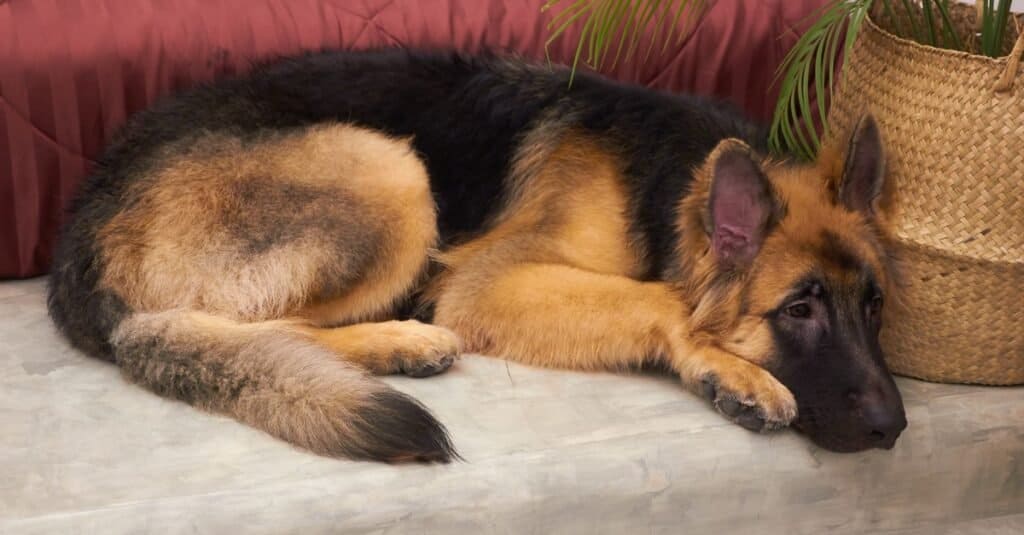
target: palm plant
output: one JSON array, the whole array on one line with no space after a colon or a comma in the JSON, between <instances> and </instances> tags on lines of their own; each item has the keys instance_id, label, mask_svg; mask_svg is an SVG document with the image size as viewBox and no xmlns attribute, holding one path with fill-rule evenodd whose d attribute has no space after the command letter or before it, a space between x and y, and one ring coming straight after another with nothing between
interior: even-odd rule
<instances>
[{"instance_id":1,"label":"palm plant","mask_svg":"<svg viewBox=\"0 0 1024 535\"><path fill-rule=\"evenodd\" d=\"M572 64L573 74L586 51L585 63L595 68L605 65L609 58L608 54L613 48L615 53L611 60L613 68L621 57L629 59L638 51L640 36L649 30L652 38L644 54L645 61L658 40L663 40L662 49L668 49L674 37L681 40L706 6L707 0L548 0L541 9L548 10L558 6L564 6L562 10L553 17L548 26L551 34L545 45L549 45L574 24L583 24Z\"/></svg>"},{"instance_id":2,"label":"palm plant","mask_svg":"<svg viewBox=\"0 0 1024 535\"><path fill-rule=\"evenodd\" d=\"M773 152L791 154L808 159L812 158L820 146L819 131L827 131L826 103L838 77L839 59L851 50L858 30L869 13L886 20L888 29L898 35L927 45L998 57L1006 54L1009 49L1006 32L1010 15L1011 0L980 0L977 31L964 33L964 25L956 23L957 0L835 0L812 15L812 23L780 65L776 78L781 90L770 128L769 145ZM548 0L542 9L561 8L549 25L548 45L574 24L581 24L582 28L572 65L574 73L581 60L594 69L634 57L639 50L640 37L646 33L652 37L645 51L644 60L659 40L664 49L685 36L707 4L707 0Z\"/></svg>"}]
</instances>

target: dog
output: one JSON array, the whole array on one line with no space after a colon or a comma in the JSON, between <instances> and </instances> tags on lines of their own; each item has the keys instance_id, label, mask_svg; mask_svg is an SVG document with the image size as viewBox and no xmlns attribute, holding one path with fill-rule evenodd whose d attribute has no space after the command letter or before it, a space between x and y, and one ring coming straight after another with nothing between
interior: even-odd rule
<instances>
[{"instance_id":1,"label":"dog","mask_svg":"<svg viewBox=\"0 0 1024 535\"><path fill-rule=\"evenodd\" d=\"M700 97L662 93L583 74L570 83L568 69L492 54L385 49L359 52L321 51L261 64L248 74L187 90L133 116L111 141L68 209L48 287L49 315L74 348L117 364L124 378L157 394L239 420L318 455L390 462L446 462L459 457L444 427L423 405L372 377L383 373L424 377L443 372L466 350L534 365L575 370L627 370L654 364L665 367L727 418L752 431L769 431L792 425L824 448L841 452L892 447L906 423L902 402L878 342L884 302L897 285L896 263L886 251L884 147L878 125L866 116L842 146L827 148L813 165L766 156L764 130L727 104Z\"/></svg>"}]
</instances>

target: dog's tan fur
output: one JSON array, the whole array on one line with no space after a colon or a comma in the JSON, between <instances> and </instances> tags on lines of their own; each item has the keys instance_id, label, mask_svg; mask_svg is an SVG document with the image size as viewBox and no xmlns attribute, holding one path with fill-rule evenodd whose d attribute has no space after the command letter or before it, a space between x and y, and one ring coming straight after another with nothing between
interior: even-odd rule
<instances>
[{"instance_id":1,"label":"dog's tan fur","mask_svg":"<svg viewBox=\"0 0 1024 535\"><path fill-rule=\"evenodd\" d=\"M757 432L794 423L817 443L840 450L891 446L905 424L902 403L878 342L883 295L892 269L877 231L884 226L884 152L878 125L868 118L844 147L826 147L817 166L764 159L760 128L724 101L650 91L511 57L397 49L300 54L256 67L244 75L189 89L139 113L110 140L72 205L55 252L46 305L56 326L76 349L119 366L126 377L163 396L230 416L321 454L387 461L448 461L458 456L444 427L426 408L373 375L397 373L420 377L443 372L467 349L535 365L582 370L622 370L651 365L670 369L734 422Z\"/></svg>"},{"instance_id":2,"label":"dog's tan fur","mask_svg":"<svg viewBox=\"0 0 1024 535\"><path fill-rule=\"evenodd\" d=\"M654 362L673 369L687 386L699 392L711 376L717 389L743 405L756 406L769 429L792 421L797 406L789 390L763 368L775 352L764 312L778 305L798 275L821 263L815 252L826 230L883 274L884 257L861 215L837 207L833 200L838 168L829 160L816 168L763 164L780 206L792 208L765 241L751 271L722 284L708 238L708 201L714 163L727 150L750 150L737 140L723 141L696 173L692 192L679 204L679 270L668 283L639 280L649 267L632 231L622 164L614 150L581 133L561 129L556 122L533 131L514 160L511 193L484 233L439 252L435 209L425 168L405 139L393 139L357 127L333 124L247 142L211 135L171 154L138 185L138 202L118 214L97 233L106 267L100 285L119 294L136 313L116 329L115 344L145 344L146 333L161 332L171 345L202 356L199 369L229 369L216 393L193 391L195 405L234 416L287 440L324 454L338 454L334 446L344 435L357 451L367 448L350 418L386 387L359 372L423 375L442 371L465 349L542 366L582 370L623 370ZM416 287L435 308L434 325L389 320L395 304ZM126 377L158 389L174 371L161 361L121 359ZM337 235L320 236L302 225L331 213L354 229L340 244ZM252 210L268 210L266 225L245 223ZM258 240L260 233L291 232L289 240ZM443 267L438 275L424 275L430 257ZM245 246L231 226L256 234ZM275 361L283 352L294 355L285 366ZM220 361L225 352L245 357ZM346 387L328 389L335 379Z\"/></svg>"},{"instance_id":3,"label":"dog's tan fur","mask_svg":"<svg viewBox=\"0 0 1024 535\"><path fill-rule=\"evenodd\" d=\"M797 411L789 390L755 364L767 354L768 334L751 326L742 343L734 336L731 350L746 350L747 361L720 349L710 340L703 341L677 288L665 282L643 282L635 279L645 268L630 236L620 167L610 151L579 134L567 133L539 165L529 161L533 171L491 232L441 256L450 272L438 281L435 322L452 329L466 340L468 349L536 365L585 370L634 368L650 361L668 364L694 390L712 372L724 388L746 403L759 402L772 420L789 421Z\"/></svg>"},{"instance_id":4,"label":"dog's tan fur","mask_svg":"<svg viewBox=\"0 0 1024 535\"><path fill-rule=\"evenodd\" d=\"M244 146L236 138L211 136L194 143L192 150L174 156L153 174L152 182L138 185L143 189L138 204L117 215L98 234L107 267L101 284L119 290L129 306L143 311L187 307L242 320L261 320L299 315L319 324L343 323L380 315L415 282L426 261L426 250L436 243L436 224L426 171L406 140L394 140L347 125L316 127L301 135L288 135ZM306 205L310 217L337 207L331 200L356 200L351 216L366 222L361 230L379 235L382 255L371 262L358 257L339 257L316 236L310 234L283 246L278 246L255 257L239 250L238 241L222 229L224 217L245 217L249 208L233 192L232 187L258 177L314 189L320 198ZM342 263L348 272L365 271L359 281L339 296L322 296L324 281L316 279L322 265ZM279 211L303 210L283 199Z\"/></svg>"},{"instance_id":5,"label":"dog's tan fur","mask_svg":"<svg viewBox=\"0 0 1024 535\"><path fill-rule=\"evenodd\" d=\"M458 339L449 330L413 321L357 324L364 320L381 317L417 282L438 235L426 171L405 140L393 139L348 125L316 127L302 134L280 136L244 146L235 138L207 137L191 151L168 160L139 194L139 203L116 215L98 234L107 265L101 285L118 293L137 312L119 326L113 339L116 345L144 344L152 332L160 332L168 353L183 351L201 360L179 370L160 360L120 358L123 372L128 379L158 388L174 375L193 403L208 410L227 413L283 439L321 454L361 456L377 447L355 425L385 386L364 376L363 369L377 374L442 369L461 351ZM270 218L299 209L312 219L337 208L352 210L347 216L377 247L371 256L340 247L313 233L301 233L292 240L255 253L243 249L237 238L224 230L225 220L244 217L252 210L277 210ZM303 206L274 198L278 185L306 186L317 195ZM239 184L271 176L268 190L255 192L256 207L242 205L234 190ZM345 287L336 289L323 273L344 276L345 272L359 274ZM223 377L212 390L206 384L215 377Z\"/></svg>"}]
</instances>

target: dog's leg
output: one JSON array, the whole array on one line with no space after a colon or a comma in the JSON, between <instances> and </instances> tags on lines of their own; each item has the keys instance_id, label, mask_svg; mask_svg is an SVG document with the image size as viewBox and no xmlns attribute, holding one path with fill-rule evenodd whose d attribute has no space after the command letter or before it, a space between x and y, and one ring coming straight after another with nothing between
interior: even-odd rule
<instances>
[{"instance_id":1,"label":"dog's leg","mask_svg":"<svg viewBox=\"0 0 1024 535\"><path fill-rule=\"evenodd\" d=\"M436 300L435 323L450 328L464 339L468 350L491 354L534 365L583 370L631 368L653 359L666 363L679 373L686 387L710 397L719 411L748 428L773 428L788 424L796 414L796 404L790 392L767 371L736 356L710 346L701 346L688 339L687 317L681 300L666 283L640 282L623 276L600 274L558 264L523 263L497 271L452 273Z\"/></svg>"},{"instance_id":2,"label":"dog's leg","mask_svg":"<svg viewBox=\"0 0 1024 535\"><path fill-rule=\"evenodd\" d=\"M710 401L718 411L745 428L756 431L774 430L788 425L797 415L797 404L791 392L768 372L754 364L714 346L693 346L683 342L684 349L672 354L672 364L687 387Z\"/></svg>"},{"instance_id":3,"label":"dog's leg","mask_svg":"<svg viewBox=\"0 0 1024 535\"><path fill-rule=\"evenodd\" d=\"M322 328L304 325L298 328L301 332L312 338L314 342L331 350L344 360L361 366L378 375L402 373L414 377L426 377L446 371L461 352L461 343L458 337L450 330L413 320L358 324L335 328Z\"/></svg>"}]
</instances>

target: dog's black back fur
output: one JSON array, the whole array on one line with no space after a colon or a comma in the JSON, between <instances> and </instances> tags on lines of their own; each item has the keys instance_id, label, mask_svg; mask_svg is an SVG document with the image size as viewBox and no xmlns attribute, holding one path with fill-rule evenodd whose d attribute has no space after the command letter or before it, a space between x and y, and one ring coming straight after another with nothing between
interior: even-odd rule
<instances>
[{"instance_id":1,"label":"dog's black back fur","mask_svg":"<svg viewBox=\"0 0 1024 535\"><path fill-rule=\"evenodd\" d=\"M54 274L65 282L51 286L50 305L55 320L81 349L99 357L111 354L108 347L93 347L86 341L107 340L116 318L100 326L81 317L118 318L124 307L116 296L96 291L96 280L103 267L96 251L82 251L96 242L91 234L113 215L114 204L97 199L129 195L125 182L155 160L160 147L213 131L227 131L249 140L268 130L288 129L333 120L375 128L396 136L414 136L414 146L426 161L439 211L437 224L445 244L479 233L502 200L510 166L518 141L543 117L561 117L572 127L601 133L626 159L635 233L644 240L650 278L660 278L675 242L675 207L692 177L691 171L723 137L736 137L762 148L760 131L727 105L695 97L659 93L582 73L570 84L568 70L526 64L491 56L467 56L449 52L427 53L388 49L378 51L317 53L264 64L245 76L199 87L165 100L133 117L109 145L71 208L77 215L60 240Z\"/></svg>"}]
</instances>

